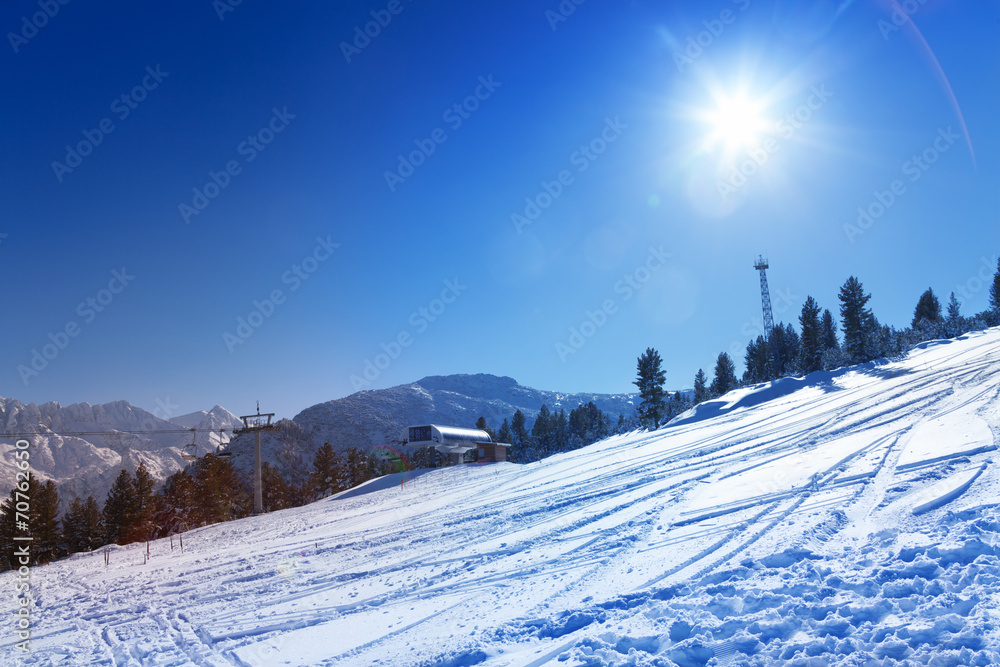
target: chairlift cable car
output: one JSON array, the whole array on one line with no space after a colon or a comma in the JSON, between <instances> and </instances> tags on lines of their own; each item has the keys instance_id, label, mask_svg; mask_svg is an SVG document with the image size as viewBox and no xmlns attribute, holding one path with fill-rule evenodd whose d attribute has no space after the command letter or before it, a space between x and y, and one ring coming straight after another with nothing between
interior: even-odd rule
<instances>
[{"instance_id":1,"label":"chairlift cable car","mask_svg":"<svg viewBox=\"0 0 1000 667\"><path fill-rule=\"evenodd\" d=\"M228 445L230 441L224 442L226 443L221 442L224 433L224 429L220 428L220 443L216 449L216 456L221 457L231 457L231 453L228 449L222 450L223 444Z\"/></svg>"},{"instance_id":2,"label":"chairlift cable car","mask_svg":"<svg viewBox=\"0 0 1000 667\"><path fill-rule=\"evenodd\" d=\"M197 460L196 431L195 427L190 429L192 436L192 442L188 445L186 445L184 451L181 455L182 460L189 461Z\"/></svg>"}]
</instances>

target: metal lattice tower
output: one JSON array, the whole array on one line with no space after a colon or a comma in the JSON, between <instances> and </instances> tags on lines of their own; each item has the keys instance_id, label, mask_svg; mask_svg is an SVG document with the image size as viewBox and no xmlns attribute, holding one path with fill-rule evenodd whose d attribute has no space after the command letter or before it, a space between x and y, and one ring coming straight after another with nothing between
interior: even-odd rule
<instances>
[{"instance_id":1,"label":"metal lattice tower","mask_svg":"<svg viewBox=\"0 0 1000 667\"><path fill-rule=\"evenodd\" d=\"M765 338L769 341L771 332L774 327L773 315L767 280L766 271L769 267L767 259L760 255L753 266L759 271L765 334Z\"/></svg>"}]
</instances>

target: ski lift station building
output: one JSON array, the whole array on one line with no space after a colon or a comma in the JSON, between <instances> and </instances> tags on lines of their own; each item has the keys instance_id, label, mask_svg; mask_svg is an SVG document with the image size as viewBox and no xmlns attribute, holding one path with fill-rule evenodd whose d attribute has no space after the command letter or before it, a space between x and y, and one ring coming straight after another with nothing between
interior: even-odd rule
<instances>
[{"instance_id":1,"label":"ski lift station building","mask_svg":"<svg viewBox=\"0 0 1000 667\"><path fill-rule=\"evenodd\" d=\"M481 430L448 426L430 425L408 426L401 435L406 447L434 449L439 455L440 465L454 465L469 462L501 462L506 461L507 444L493 442L489 434Z\"/></svg>"}]
</instances>

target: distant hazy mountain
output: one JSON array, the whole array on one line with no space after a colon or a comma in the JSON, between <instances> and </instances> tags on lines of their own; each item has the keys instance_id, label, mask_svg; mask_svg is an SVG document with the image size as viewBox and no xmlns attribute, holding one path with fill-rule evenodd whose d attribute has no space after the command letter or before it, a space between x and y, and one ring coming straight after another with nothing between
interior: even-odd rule
<instances>
[{"instance_id":1,"label":"distant hazy mountain","mask_svg":"<svg viewBox=\"0 0 1000 667\"><path fill-rule=\"evenodd\" d=\"M470 375L430 376L413 383L380 390L361 391L344 398L315 405L302 411L293 419L314 438L345 446L353 445L369 447L400 439L403 428L409 425L428 423L473 427L480 416L485 417L491 428L498 429L504 418L510 418L518 408L524 413L530 426L542 405L546 404L550 410L564 409L568 412L580 405L592 401L602 410L617 419L618 414L632 415L634 395L572 394L538 390L518 384L513 378L482 374Z\"/></svg>"},{"instance_id":2,"label":"distant hazy mountain","mask_svg":"<svg viewBox=\"0 0 1000 667\"><path fill-rule=\"evenodd\" d=\"M169 420L162 419L125 401L94 405L82 403L63 406L53 401L42 405L22 403L15 399L0 397L0 494L6 495L14 485L16 469L12 452L17 438L1 434L33 433L30 464L32 472L41 480L52 479L57 483L64 508L74 497L94 496L102 504L112 483L122 468L133 471L144 461L151 473L161 480L183 467L182 452L195 438L187 433L155 432L197 428L197 451L200 456L214 450L219 441L218 429L240 424L237 417L220 406ZM152 433L134 434L122 431L152 431Z\"/></svg>"},{"instance_id":3,"label":"distant hazy mountain","mask_svg":"<svg viewBox=\"0 0 1000 667\"><path fill-rule=\"evenodd\" d=\"M360 391L347 397L318 404L303 410L291 420L282 420L282 433L262 434L262 456L293 481L301 481L311 468L316 449L326 442L342 451L353 445L366 450L388 446L395 447L405 427L418 424L436 424L473 427L479 416L484 416L490 427L496 430L519 409L525 414L529 429L543 403L553 410L563 408L568 412L580 405L592 401L616 422L619 414L632 416L636 394L569 394L535 389L518 384L513 378L482 374L430 376L413 383L385 389ZM234 463L243 470L249 470L253 459L253 439L249 436L240 436L230 445Z\"/></svg>"}]
</instances>

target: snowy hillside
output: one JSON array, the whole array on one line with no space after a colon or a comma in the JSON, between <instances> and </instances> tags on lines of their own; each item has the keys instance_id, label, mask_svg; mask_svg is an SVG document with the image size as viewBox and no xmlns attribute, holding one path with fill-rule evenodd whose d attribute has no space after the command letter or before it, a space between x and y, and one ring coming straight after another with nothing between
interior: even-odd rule
<instances>
[{"instance_id":1,"label":"snowy hillside","mask_svg":"<svg viewBox=\"0 0 1000 667\"><path fill-rule=\"evenodd\" d=\"M22 665L443 665L447 667L573 665L995 665L1000 663L1000 474L995 459L1000 426L1000 329L951 341L925 344L902 361L739 390L654 433L632 433L522 467L510 464L433 470L403 482L379 480L372 491L185 533L183 554L164 539L151 545L151 562L144 564L145 545L113 549L107 570L99 553L33 569L32 653L17 656ZM12 615L0 621L3 655L13 655ZM0 584L9 591L15 575L3 573Z\"/></svg>"},{"instance_id":2,"label":"snowy hillside","mask_svg":"<svg viewBox=\"0 0 1000 667\"><path fill-rule=\"evenodd\" d=\"M102 503L115 477L123 467L133 471L143 461L155 477L162 479L182 467L181 454L185 446L192 443L193 435L157 431L175 431L181 428L198 428L198 454L214 451L219 439L217 430L240 424L239 419L218 405L208 412L201 411L170 420L164 420L125 401L94 405L81 403L64 406L54 402L37 405L0 397L0 424L4 433L31 433L40 435L30 438L34 445L31 464L39 478L56 481L64 509L73 498L92 495ZM13 451L17 438L0 435L0 488L5 493L14 486L15 474ZM154 431L153 433L131 434L123 431ZM77 436L66 433L86 433Z\"/></svg>"}]
</instances>

